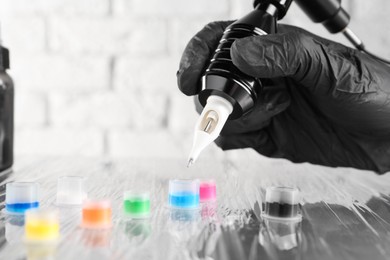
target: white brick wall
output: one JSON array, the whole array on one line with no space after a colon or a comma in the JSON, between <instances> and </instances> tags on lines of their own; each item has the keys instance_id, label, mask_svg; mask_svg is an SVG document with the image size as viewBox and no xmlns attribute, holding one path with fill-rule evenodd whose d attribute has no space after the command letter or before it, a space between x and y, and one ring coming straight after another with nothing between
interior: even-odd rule
<instances>
[{"instance_id":1,"label":"white brick wall","mask_svg":"<svg viewBox=\"0 0 390 260\"><path fill-rule=\"evenodd\" d=\"M181 139L175 134L164 131L123 131L119 130L110 133L108 141L109 145L108 149L111 155L117 157L134 157L145 158L149 157L174 158L184 158L188 155L186 153L179 143Z\"/></svg>"},{"instance_id":2,"label":"white brick wall","mask_svg":"<svg viewBox=\"0 0 390 260\"><path fill-rule=\"evenodd\" d=\"M49 39L49 46L51 51L58 53L72 54L73 53L95 54L100 56L105 55L115 55L120 56L121 54L128 53L132 55L141 57L155 55L161 56L167 50L167 30L166 22L161 19L150 18L146 20L125 18L113 18L109 17L105 18L91 18L80 17L76 18L54 18L49 21L51 36Z\"/></svg>"},{"instance_id":3,"label":"white brick wall","mask_svg":"<svg viewBox=\"0 0 390 260\"><path fill-rule=\"evenodd\" d=\"M11 64L16 90L16 127L15 146L17 154L97 155L148 157L186 157L192 141L192 132L197 115L193 108L193 99L180 94L177 88L175 76L182 51L190 38L209 21L235 19L245 14L252 9L252 0L67 0L0 0L0 18L4 43L11 49ZM343 4L352 16L351 27L365 39L369 48L378 53L390 57L388 29L390 25L388 15L381 10L387 10L390 4L383 0L362 1L344 0ZM347 43L341 36L332 36L320 25L313 24L294 3L283 22L300 26L323 36ZM213 146L206 153L219 154L217 147Z\"/></svg>"},{"instance_id":4,"label":"white brick wall","mask_svg":"<svg viewBox=\"0 0 390 260\"><path fill-rule=\"evenodd\" d=\"M1 0L0 3L1 9L0 13L2 17L7 15L11 16L16 15L41 15L50 16L65 15L69 16L80 15L89 15L100 16L107 15L110 11L110 0L32 0Z\"/></svg>"},{"instance_id":5,"label":"white brick wall","mask_svg":"<svg viewBox=\"0 0 390 260\"><path fill-rule=\"evenodd\" d=\"M41 53L45 51L46 47L46 26L45 19L39 16L28 14L30 15L17 17L12 16L5 18L0 14L1 22L5 24L2 27L2 34L7 45L12 46L12 49L16 49L21 54L30 54L36 52ZM1 0L0 0L0 13L2 9Z\"/></svg>"},{"instance_id":6,"label":"white brick wall","mask_svg":"<svg viewBox=\"0 0 390 260\"><path fill-rule=\"evenodd\" d=\"M194 110L194 97L183 97L180 92L172 95L170 101L169 113L170 117L168 119L168 124L169 130L173 131L184 132L192 135L195 125L195 123L198 117L198 113Z\"/></svg>"},{"instance_id":7,"label":"white brick wall","mask_svg":"<svg viewBox=\"0 0 390 260\"><path fill-rule=\"evenodd\" d=\"M139 57L135 58L123 56L118 58L116 61L114 73L115 74L114 81L114 89L122 90L137 89L150 92L151 95L155 95L156 92L164 92L172 94L177 90L176 77L176 73L179 64L178 59L174 58L144 57L145 58Z\"/></svg>"},{"instance_id":8,"label":"white brick wall","mask_svg":"<svg viewBox=\"0 0 390 260\"><path fill-rule=\"evenodd\" d=\"M98 129L82 128L66 128L46 127L34 128L30 127L22 129L18 128L15 133L15 148L17 154L46 155L52 156L55 155L70 155L99 156L104 154L104 133Z\"/></svg>"},{"instance_id":9,"label":"white brick wall","mask_svg":"<svg viewBox=\"0 0 390 260\"><path fill-rule=\"evenodd\" d=\"M19 54L16 50L11 47L11 72L17 88L21 91L24 89L44 90L48 92L53 91L77 92L90 91L109 88L110 68L110 64L109 59L97 56L82 56L73 54L71 55L60 55L48 53L40 53L29 55Z\"/></svg>"},{"instance_id":10,"label":"white brick wall","mask_svg":"<svg viewBox=\"0 0 390 260\"><path fill-rule=\"evenodd\" d=\"M195 1L191 0L147 0L149 1L141 0L135 0L131 1L127 0L118 0L120 6L125 7L120 9L121 10L116 9L117 12L120 13L151 16L151 17L156 16L176 17L178 16L182 17L205 16L212 16L216 17L226 15L229 13L229 9L230 5L229 0L199 0ZM125 4L120 2L128 2Z\"/></svg>"},{"instance_id":11,"label":"white brick wall","mask_svg":"<svg viewBox=\"0 0 390 260\"><path fill-rule=\"evenodd\" d=\"M48 118L47 117L47 101L46 96L41 93L33 91L17 91L15 97L15 125L17 129L29 128L30 127L44 126L47 122Z\"/></svg>"},{"instance_id":12,"label":"white brick wall","mask_svg":"<svg viewBox=\"0 0 390 260\"><path fill-rule=\"evenodd\" d=\"M138 92L124 92L120 93L111 91L103 91L90 94L72 94L56 93L49 95L50 117L49 121L55 126L66 128L69 127L96 127L102 129L119 129L124 128L142 130L160 130L166 121L167 99L166 95L157 94L151 95Z\"/></svg>"}]
</instances>

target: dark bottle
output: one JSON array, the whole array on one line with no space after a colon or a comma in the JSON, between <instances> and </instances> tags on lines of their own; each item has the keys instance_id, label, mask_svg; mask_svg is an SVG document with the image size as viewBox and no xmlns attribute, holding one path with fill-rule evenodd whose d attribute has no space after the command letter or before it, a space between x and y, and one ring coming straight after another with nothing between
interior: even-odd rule
<instances>
[{"instance_id":1,"label":"dark bottle","mask_svg":"<svg viewBox=\"0 0 390 260\"><path fill-rule=\"evenodd\" d=\"M14 122L14 87L12 78L7 74L7 69L9 69L9 53L8 49L0 45L0 171L4 170L11 167L13 163L13 144Z\"/></svg>"}]
</instances>

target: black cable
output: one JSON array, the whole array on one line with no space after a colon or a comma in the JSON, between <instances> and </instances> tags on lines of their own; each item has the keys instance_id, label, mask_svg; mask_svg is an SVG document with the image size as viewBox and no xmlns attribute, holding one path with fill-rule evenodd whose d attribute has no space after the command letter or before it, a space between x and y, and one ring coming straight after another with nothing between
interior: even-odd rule
<instances>
[{"instance_id":1,"label":"black cable","mask_svg":"<svg viewBox=\"0 0 390 260\"><path fill-rule=\"evenodd\" d=\"M388 65L390 65L390 61L380 57L367 50L364 46L365 45L362 45L358 47L359 50L365 53L371 57Z\"/></svg>"},{"instance_id":2,"label":"black cable","mask_svg":"<svg viewBox=\"0 0 390 260\"><path fill-rule=\"evenodd\" d=\"M342 32L343 34L356 49L367 54L368 55L373 58L388 65L390 65L390 61L386 59L380 57L371 52L366 49L364 44L362 41L350 28L346 27L347 28L344 28Z\"/></svg>"}]
</instances>

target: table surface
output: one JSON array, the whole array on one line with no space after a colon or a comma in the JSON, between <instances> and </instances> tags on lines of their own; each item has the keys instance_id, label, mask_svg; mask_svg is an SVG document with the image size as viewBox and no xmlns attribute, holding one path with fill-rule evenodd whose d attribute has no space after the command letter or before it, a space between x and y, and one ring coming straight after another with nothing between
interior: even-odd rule
<instances>
[{"instance_id":1,"label":"table surface","mask_svg":"<svg viewBox=\"0 0 390 260\"><path fill-rule=\"evenodd\" d=\"M4 209L5 183L12 181L37 181L41 185L41 206L56 208L60 212L61 239L57 246L27 246L23 241L23 219L10 217L1 212L0 233L0 259L187 259L365 259L390 259L390 174L379 176L372 172L341 168L336 169L305 164L296 165L284 160L271 160L249 152L240 155L210 160L201 159L192 169L186 169L184 159L134 159L120 160L92 158L40 158L18 159L13 171L1 175L1 208ZM66 175L84 175L88 181L88 196L92 198L110 198L113 203L113 227L108 230L87 231L80 227L80 208L62 208L54 206L57 177ZM167 206L167 191L168 181L173 178L214 178L217 183L218 200L216 210L211 207L207 210L189 214L171 211ZM262 204L266 187L275 185L298 187L303 198L302 222L281 222L269 221L261 217ZM152 214L148 220L126 221L122 216L123 190L149 190L151 194Z\"/></svg>"}]
</instances>

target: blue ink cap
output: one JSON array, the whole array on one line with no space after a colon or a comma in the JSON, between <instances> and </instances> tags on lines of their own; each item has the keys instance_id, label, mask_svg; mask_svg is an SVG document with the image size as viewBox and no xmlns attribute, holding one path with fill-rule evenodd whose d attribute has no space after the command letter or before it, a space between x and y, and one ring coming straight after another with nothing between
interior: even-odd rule
<instances>
[{"instance_id":1,"label":"blue ink cap","mask_svg":"<svg viewBox=\"0 0 390 260\"><path fill-rule=\"evenodd\" d=\"M200 181L196 180L175 179L169 181L169 206L175 208L190 209L199 208L199 182Z\"/></svg>"},{"instance_id":2,"label":"blue ink cap","mask_svg":"<svg viewBox=\"0 0 390 260\"><path fill-rule=\"evenodd\" d=\"M5 203L6 201L5 209L6 207L6 213L12 214L16 214L23 215L27 210L39 207L38 192L39 188L39 184L35 182L11 182L6 184L6 198Z\"/></svg>"}]
</instances>

